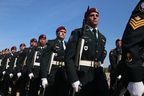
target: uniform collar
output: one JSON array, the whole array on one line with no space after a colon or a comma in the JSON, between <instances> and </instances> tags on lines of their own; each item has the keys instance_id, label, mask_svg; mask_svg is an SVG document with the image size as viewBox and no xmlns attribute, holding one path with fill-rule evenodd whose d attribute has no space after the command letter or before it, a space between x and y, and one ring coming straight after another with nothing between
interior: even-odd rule
<instances>
[{"instance_id":1,"label":"uniform collar","mask_svg":"<svg viewBox=\"0 0 144 96\"><path fill-rule=\"evenodd\" d=\"M90 26L88 26L90 30L90 31L94 31L92 30L94 29L98 30L97 26L96 28L93 28Z\"/></svg>"},{"instance_id":2,"label":"uniform collar","mask_svg":"<svg viewBox=\"0 0 144 96\"><path fill-rule=\"evenodd\" d=\"M59 40L58 38L58 42L63 42L64 44L64 40Z\"/></svg>"}]
</instances>

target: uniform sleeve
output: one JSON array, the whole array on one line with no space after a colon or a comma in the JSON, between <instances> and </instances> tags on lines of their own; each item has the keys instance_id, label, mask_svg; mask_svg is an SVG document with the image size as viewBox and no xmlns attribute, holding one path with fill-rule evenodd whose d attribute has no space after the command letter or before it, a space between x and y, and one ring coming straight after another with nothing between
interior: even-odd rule
<instances>
[{"instance_id":1,"label":"uniform sleeve","mask_svg":"<svg viewBox=\"0 0 144 96\"><path fill-rule=\"evenodd\" d=\"M140 31L135 32L131 31L130 35L129 33L130 37L128 38L124 38L123 41L124 42L123 47L123 54L124 58L123 58L126 63L127 67L127 71L129 76L129 80L134 82L138 81L142 81L144 77L144 67L142 66L143 62L140 55L140 48L141 48L140 44L143 43L142 41L144 38L144 34Z\"/></svg>"},{"instance_id":2,"label":"uniform sleeve","mask_svg":"<svg viewBox=\"0 0 144 96\"><path fill-rule=\"evenodd\" d=\"M49 50L51 50L51 46L48 45L42 52L42 54L40 60L40 66L41 78L47 78L49 66L49 62L51 57L51 53L53 53Z\"/></svg>"},{"instance_id":3,"label":"uniform sleeve","mask_svg":"<svg viewBox=\"0 0 144 96\"><path fill-rule=\"evenodd\" d=\"M116 57L114 52L113 51L115 50L111 50L109 54L109 60L110 62L111 68L113 71L115 67L116 69Z\"/></svg>"},{"instance_id":4,"label":"uniform sleeve","mask_svg":"<svg viewBox=\"0 0 144 96\"><path fill-rule=\"evenodd\" d=\"M123 54L123 60L125 61L127 68L127 72L129 73L127 73L129 77L129 80L133 82L142 81L144 78L144 69L143 65L142 65L144 61L142 61L140 54L141 53L140 50L142 48L144 48L144 20L143 5L142 7L143 1L141 0L136 7L132 13L132 14L127 25L123 35L122 42L123 42L122 46Z\"/></svg>"},{"instance_id":5,"label":"uniform sleeve","mask_svg":"<svg viewBox=\"0 0 144 96\"><path fill-rule=\"evenodd\" d=\"M102 64L103 63L107 54L107 52L105 48L106 42L106 40L105 35L104 37L101 33L100 36L101 34L100 41L100 45L99 43L100 46L98 50L99 50L99 54L100 54L98 58L99 62L100 60Z\"/></svg>"},{"instance_id":6,"label":"uniform sleeve","mask_svg":"<svg viewBox=\"0 0 144 96\"><path fill-rule=\"evenodd\" d=\"M103 64L105 57L106 59L107 51L105 49L102 54L101 64L102 63Z\"/></svg>"},{"instance_id":7,"label":"uniform sleeve","mask_svg":"<svg viewBox=\"0 0 144 96\"><path fill-rule=\"evenodd\" d=\"M70 81L72 83L78 80L79 80L77 75L77 71L75 70L77 70L76 65L78 65L74 63L75 56L76 54L76 50L77 40L78 38L76 37L78 37L75 31L74 30L71 34L71 35L67 44L65 55L65 61L67 74Z\"/></svg>"}]
</instances>

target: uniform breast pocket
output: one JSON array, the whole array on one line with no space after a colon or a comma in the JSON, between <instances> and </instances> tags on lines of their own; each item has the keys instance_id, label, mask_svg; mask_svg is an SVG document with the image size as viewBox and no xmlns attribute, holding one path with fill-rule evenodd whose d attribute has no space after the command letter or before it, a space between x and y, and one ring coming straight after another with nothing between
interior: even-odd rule
<instances>
[{"instance_id":1,"label":"uniform breast pocket","mask_svg":"<svg viewBox=\"0 0 144 96\"><path fill-rule=\"evenodd\" d=\"M95 48L95 44L92 39L89 39L89 38L85 40L85 43L83 47L83 57L85 57L86 59L90 59L94 56L95 50L94 52Z\"/></svg>"}]
</instances>

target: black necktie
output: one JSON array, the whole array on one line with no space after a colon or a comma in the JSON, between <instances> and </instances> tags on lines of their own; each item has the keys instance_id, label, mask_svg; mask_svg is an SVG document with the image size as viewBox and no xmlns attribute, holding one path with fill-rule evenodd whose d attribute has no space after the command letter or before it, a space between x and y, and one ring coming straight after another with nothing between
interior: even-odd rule
<instances>
[{"instance_id":1,"label":"black necktie","mask_svg":"<svg viewBox=\"0 0 144 96\"><path fill-rule=\"evenodd\" d=\"M60 41L60 45L62 49L64 49L63 42L64 41Z\"/></svg>"},{"instance_id":2,"label":"black necktie","mask_svg":"<svg viewBox=\"0 0 144 96\"><path fill-rule=\"evenodd\" d=\"M96 33L97 33L96 29L93 29L95 39L96 38L97 40Z\"/></svg>"}]
</instances>

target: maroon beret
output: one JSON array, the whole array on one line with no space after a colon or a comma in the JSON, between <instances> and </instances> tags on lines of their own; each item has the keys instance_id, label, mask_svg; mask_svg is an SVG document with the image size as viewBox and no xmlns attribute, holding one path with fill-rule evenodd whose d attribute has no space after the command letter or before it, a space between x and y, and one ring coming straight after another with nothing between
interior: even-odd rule
<instances>
[{"instance_id":1,"label":"maroon beret","mask_svg":"<svg viewBox=\"0 0 144 96\"><path fill-rule=\"evenodd\" d=\"M88 9L85 13L85 18L87 18L87 17L90 13L95 12L99 14L98 10L95 8L92 8Z\"/></svg>"},{"instance_id":2,"label":"maroon beret","mask_svg":"<svg viewBox=\"0 0 144 96\"><path fill-rule=\"evenodd\" d=\"M42 38L46 39L46 35L42 34L39 36L39 40Z\"/></svg>"},{"instance_id":3,"label":"maroon beret","mask_svg":"<svg viewBox=\"0 0 144 96\"><path fill-rule=\"evenodd\" d=\"M33 38L29 41L32 42L36 42L38 41L34 38Z\"/></svg>"},{"instance_id":4,"label":"maroon beret","mask_svg":"<svg viewBox=\"0 0 144 96\"><path fill-rule=\"evenodd\" d=\"M16 50L16 46L12 46L11 49L12 50Z\"/></svg>"},{"instance_id":5,"label":"maroon beret","mask_svg":"<svg viewBox=\"0 0 144 96\"><path fill-rule=\"evenodd\" d=\"M8 47L7 49L6 47L5 51L9 51Z\"/></svg>"},{"instance_id":6,"label":"maroon beret","mask_svg":"<svg viewBox=\"0 0 144 96\"><path fill-rule=\"evenodd\" d=\"M61 26L56 29L56 33L63 29L64 30L65 30L67 29L63 26Z\"/></svg>"}]
</instances>

